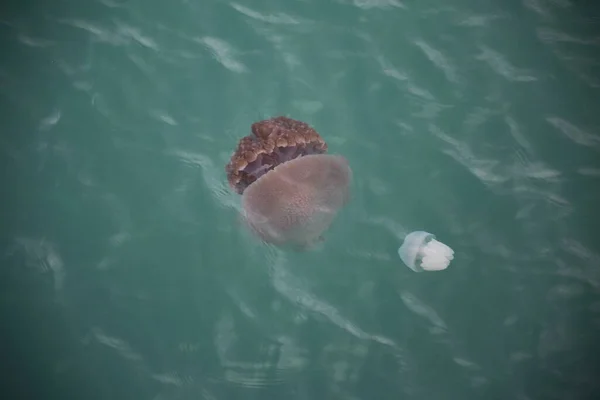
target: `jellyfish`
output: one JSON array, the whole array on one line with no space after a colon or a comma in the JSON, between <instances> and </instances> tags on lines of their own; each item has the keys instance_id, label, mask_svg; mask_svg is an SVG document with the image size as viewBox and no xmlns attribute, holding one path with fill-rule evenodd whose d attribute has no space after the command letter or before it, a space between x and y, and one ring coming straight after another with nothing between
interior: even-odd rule
<instances>
[{"instance_id":1,"label":"jellyfish","mask_svg":"<svg viewBox=\"0 0 600 400\"><path fill-rule=\"evenodd\" d=\"M349 201L352 172L346 159L339 155L327 154L327 144L313 128L303 122L281 116L253 123L251 127L252 134L244 137L240 140L226 168L229 185L234 191L242 196L242 218L251 231L264 241L279 246L290 245L297 248L306 249L323 240L323 235L333 222L338 212Z\"/></svg>"},{"instance_id":2,"label":"jellyfish","mask_svg":"<svg viewBox=\"0 0 600 400\"><path fill-rule=\"evenodd\" d=\"M410 233L406 236L402 245L398 250L398 254L404 263L415 272L432 271L438 271L446 269L454 257L454 251L449 247L443 243L437 241L435 235L424 231L415 231Z\"/></svg>"}]
</instances>

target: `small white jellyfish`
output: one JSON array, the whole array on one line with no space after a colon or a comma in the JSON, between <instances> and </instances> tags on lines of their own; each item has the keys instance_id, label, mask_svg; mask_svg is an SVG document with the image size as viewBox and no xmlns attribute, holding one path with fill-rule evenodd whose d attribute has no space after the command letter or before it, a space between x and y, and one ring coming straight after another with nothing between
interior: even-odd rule
<instances>
[{"instance_id":1,"label":"small white jellyfish","mask_svg":"<svg viewBox=\"0 0 600 400\"><path fill-rule=\"evenodd\" d=\"M448 246L436 240L433 234L423 231L416 231L408 234L405 238L403 243L398 250L398 254L404 263L415 272L430 271L438 271L446 269L454 257L454 251Z\"/></svg>"}]
</instances>

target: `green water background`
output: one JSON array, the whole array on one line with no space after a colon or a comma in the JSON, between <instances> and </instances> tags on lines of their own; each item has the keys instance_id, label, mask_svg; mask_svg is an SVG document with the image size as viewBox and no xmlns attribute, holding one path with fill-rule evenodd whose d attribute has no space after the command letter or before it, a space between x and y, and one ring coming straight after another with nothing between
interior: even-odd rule
<instances>
[{"instance_id":1,"label":"green water background","mask_svg":"<svg viewBox=\"0 0 600 400\"><path fill-rule=\"evenodd\" d=\"M588 399L598 390L598 341L600 330L600 249L596 208L600 200L600 95L598 13L591 2L565 0L483 1L316 0L292 1L80 1L63 1L4 4L1 18L0 109L3 182L1 283L3 386L11 398L60 399ZM282 114L311 123L329 143L330 152L345 155L354 171L353 198L315 252L297 254L262 246L238 223L239 198L227 188L224 167L235 145L254 121ZM396 252L406 232L428 230L455 250L455 259L445 272L416 274L402 264Z\"/></svg>"}]
</instances>

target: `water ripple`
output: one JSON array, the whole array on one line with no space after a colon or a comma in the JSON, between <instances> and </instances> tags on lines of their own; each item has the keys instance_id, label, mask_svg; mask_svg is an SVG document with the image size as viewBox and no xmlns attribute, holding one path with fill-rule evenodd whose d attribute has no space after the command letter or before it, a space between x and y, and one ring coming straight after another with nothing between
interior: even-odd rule
<instances>
[{"instance_id":1,"label":"water ripple","mask_svg":"<svg viewBox=\"0 0 600 400\"><path fill-rule=\"evenodd\" d=\"M77 19L64 19L57 22L84 30L90 34L95 41L108 43L117 46L126 45L130 44L130 40L126 37L107 28L85 20Z\"/></svg>"},{"instance_id":2,"label":"water ripple","mask_svg":"<svg viewBox=\"0 0 600 400\"><path fill-rule=\"evenodd\" d=\"M504 169L499 161L483 159L476 157L468 145L451 137L436 126L430 123L429 128L434 135L451 146L451 148L443 150L442 151L450 156L466 168L486 185L493 185L505 182L510 178L504 173Z\"/></svg>"},{"instance_id":3,"label":"water ripple","mask_svg":"<svg viewBox=\"0 0 600 400\"><path fill-rule=\"evenodd\" d=\"M49 40L42 38L35 38L21 33L18 36L18 40L23 44L27 46L39 48L44 48L54 46L58 44L57 42Z\"/></svg>"},{"instance_id":4,"label":"water ripple","mask_svg":"<svg viewBox=\"0 0 600 400\"><path fill-rule=\"evenodd\" d=\"M254 10L236 3L231 3L232 7L239 12L247 16L256 20L273 24L279 24L294 25L299 24L302 22L295 18L284 13L272 14L266 15Z\"/></svg>"},{"instance_id":5,"label":"water ripple","mask_svg":"<svg viewBox=\"0 0 600 400\"><path fill-rule=\"evenodd\" d=\"M60 120L62 115L60 109L56 109L52 111L52 113L45 117L41 120L39 125L39 129L45 131L50 129L56 125Z\"/></svg>"},{"instance_id":6,"label":"water ripple","mask_svg":"<svg viewBox=\"0 0 600 400\"><path fill-rule=\"evenodd\" d=\"M240 73L248 72L248 68L242 63L234 58L236 52L233 47L223 40L213 37L204 37L195 40L209 49L215 59L227 69L233 72Z\"/></svg>"},{"instance_id":7,"label":"water ripple","mask_svg":"<svg viewBox=\"0 0 600 400\"><path fill-rule=\"evenodd\" d=\"M139 29L131 26L122 22L116 22L117 28L117 32L121 37L131 39L135 42L147 48L157 51L159 50L157 43L151 38L141 33Z\"/></svg>"},{"instance_id":8,"label":"water ripple","mask_svg":"<svg viewBox=\"0 0 600 400\"><path fill-rule=\"evenodd\" d=\"M15 244L9 252L11 254L17 251L22 251L25 255L25 266L35 268L44 273L48 272L52 274L54 285L54 290L58 295L63 290L66 273L63 260L55 244L43 239L37 239L25 237L19 237L15 239Z\"/></svg>"},{"instance_id":9,"label":"water ripple","mask_svg":"<svg viewBox=\"0 0 600 400\"><path fill-rule=\"evenodd\" d=\"M566 136L569 139L575 143L583 146L596 148L600 143L600 137L584 131L566 120L555 116L545 118L546 120L560 132Z\"/></svg>"},{"instance_id":10,"label":"water ripple","mask_svg":"<svg viewBox=\"0 0 600 400\"><path fill-rule=\"evenodd\" d=\"M271 269L273 284L277 291L291 301L313 312L326 316L331 322L360 339L374 341L391 347L398 350L401 349L392 340L381 336L368 333L343 317L337 309L329 304L318 299L310 293L303 290L298 284L298 279L295 277L283 267L284 257L280 254L275 264Z\"/></svg>"},{"instance_id":11,"label":"water ripple","mask_svg":"<svg viewBox=\"0 0 600 400\"><path fill-rule=\"evenodd\" d=\"M247 388L262 388L268 386L280 385L287 381L290 375L302 371L308 363L306 350L298 346L292 338L284 336L280 336L259 348L255 349L259 354L260 361L246 361L242 359L243 349L243 344L237 332L235 321L231 314L226 313L221 316L215 327L214 339L221 365L224 370L223 376L215 379L222 380Z\"/></svg>"},{"instance_id":12,"label":"water ripple","mask_svg":"<svg viewBox=\"0 0 600 400\"><path fill-rule=\"evenodd\" d=\"M437 67L442 70L447 80L453 83L458 83L459 81L456 69L450 62L446 56L439 50L435 48L421 39L414 41L415 45L420 48L430 61Z\"/></svg>"},{"instance_id":13,"label":"water ripple","mask_svg":"<svg viewBox=\"0 0 600 400\"><path fill-rule=\"evenodd\" d=\"M543 0L542 1L538 0L522 0L523 4L526 8L528 8L541 16L545 18L551 18L552 16L551 12L550 11L547 6L543 4Z\"/></svg>"},{"instance_id":14,"label":"water ripple","mask_svg":"<svg viewBox=\"0 0 600 400\"><path fill-rule=\"evenodd\" d=\"M107 335L102 329L97 327L92 329L91 334L93 337L99 343L115 350L120 356L133 362L138 365L143 365L144 360L142 356L138 353L134 351L130 345L124 340L119 338Z\"/></svg>"},{"instance_id":15,"label":"water ripple","mask_svg":"<svg viewBox=\"0 0 600 400\"><path fill-rule=\"evenodd\" d=\"M402 300L408 309L418 315L428 320L432 325L435 329L436 332L446 332L448 329L446 324L438 314L430 307L425 304L420 300L413 294L406 291L401 291L400 296Z\"/></svg>"},{"instance_id":16,"label":"water ripple","mask_svg":"<svg viewBox=\"0 0 600 400\"><path fill-rule=\"evenodd\" d=\"M378 57L378 61L384 74L394 79L403 84L407 91L409 93L413 95L424 103L427 103L432 106L438 106L441 110L444 106L440 104L431 104L435 101L435 97L427 90L417 85L414 80L410 78L407 72L402 71L397 68L389 61L382 56Z\"/></svg>"},{"instance_id":17,"label":"water ripple","mask_svg":"<svg viewBox=\"0 0 600 400\"><path fill-rule=\"evenodd\" d=\"M538 79L524 70L514 67L499 53L485 46L480 46L481 53L474 58L484 61L498 74L511 81L526 82L536 81Z\"/></svg>"},{"instance_id":18,"label":"water ripple","mask_svg":"<svg viewBox=\"0 0 600 400\"><path fill-rule=\"evenodd\" d=\"M596 177L600 177L600 168L588 167L582 167L577 170L578 173L585 176Z\"/></svg>"},{"instance_id":19,"label":"water ripple","mask_svg":"<svg viewBox=\"0 0 600 400\"><path fill-rule=\"evenodd\" d=\"M214 197L218 204L227 207L231 207L235 209L239 209L239 202L229 189L220 176L222 175L217 169L214 163L209 157L202 154L179 150L172 150L168 154L176 157L185 164L195 167L200 167L202 170L205 183L206 186Z\"/></svg>"},{"instance_id":20,"label":"water ripple","mask_svg":"<svg viewBox=\"0 0 600 400\"><path fill-rule=\"evenodd\" d=\"M406 9L407 7L401 2L397 0L352 0L353 4L358 8L367 10L370 9L382 9L397 8Z\"/></svg>"},{"instance_id":21,"label":"water ripple","mask_svg":"<svg viewBox=\"0 0 600 400\"><path fill-rule=\"evenodd\" d=\"M547 28L537 28L536 31L538 37L542 42L547 43L573 43L583 45L600 46L600 38L588 39L579 38L575 36L559 31L555 29Z\"/></svg>"}]
</instances>

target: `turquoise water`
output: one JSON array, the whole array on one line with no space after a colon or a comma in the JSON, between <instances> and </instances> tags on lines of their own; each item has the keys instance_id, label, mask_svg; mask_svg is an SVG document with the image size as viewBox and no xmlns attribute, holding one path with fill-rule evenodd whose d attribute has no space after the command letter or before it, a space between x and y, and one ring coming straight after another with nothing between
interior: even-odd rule
<instances>
[{"instance_id":1,"label":"turquoise water","mask_svg":"<svg viewBox=\"0 0 600 400\"><path fill-rule=\"evenodd\" d=\"M597 337L600 332L600 251L596 205L600 199L598 11L573 0L477 1L314 0L294 1L63 1L5 6L0 25L3 54L0 69L3 173L2 349L6 387L23 398L120 399L585 399L598 389ZM309 123L328 141L330 152L345 155L354 173L352 199L315 250L298 254L263 245L245 230L238 217L240 198L227 187L224 167L238 141L255 121L283 114ZM396 252L406 233L426 229L456 251L447 271L417 274L402 264Z\"/></svg>"}]
</instances>

